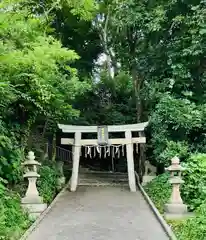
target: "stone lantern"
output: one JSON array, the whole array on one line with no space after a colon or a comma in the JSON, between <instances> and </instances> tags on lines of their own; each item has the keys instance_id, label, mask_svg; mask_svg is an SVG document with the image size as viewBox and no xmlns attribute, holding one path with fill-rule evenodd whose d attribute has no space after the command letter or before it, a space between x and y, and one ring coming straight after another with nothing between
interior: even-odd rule
<instances>
[{"instance_id":1,"label":"stone lantern","mask_svg":"<svg viewBox=\"0 0 206 240\"><path fill-rule=\"evenodd\" d=\"M181 174L185 169L180 165L180 161L178 157L174 157L171 161L171 166L165 169L170 172L170 182L172 185L172 193L169 201L166 205L165 203L165 216L170 219L181 218L185 216L183 215L186 215L188 211L187 209L187 205L184 204L181 197L180 190L180 185L185 182L181 179Z\"/></svg>"},{"instance_id":2,"label":"stone lantern","mask_svg":"<svg viewBox=\"0 0 206 240\"><path fill-rule=\"evenodd\" d=\"M35 161L35 159L34 152L30 151L28 154L27 159L23 164L25 171L24 178L27 178L28 180L28 187L24 199L23 197L21 202L23 207L28 210L32 217L36 217L40 215L47 207L47 204L44 204L43 201L42 197L39 196L39 193L36 186L37 178L41 177L40 176L37 172L37 167L41 165L39 162Z\"/></svg>"}]
</instances>

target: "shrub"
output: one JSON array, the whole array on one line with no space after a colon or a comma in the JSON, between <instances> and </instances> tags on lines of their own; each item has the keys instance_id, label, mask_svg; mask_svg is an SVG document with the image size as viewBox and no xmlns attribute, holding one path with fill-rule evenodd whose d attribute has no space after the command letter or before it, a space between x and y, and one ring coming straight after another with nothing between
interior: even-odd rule
<instances>
[{"instance_id":1,"label":"shrub","mask_svg":"<svg viewBox=\"0 0 206 240\"><path fill-rule=\"evenodd\" d=\"M12 186L13 190L8 189L4 186L7 184L7 181L0 178L0 240L17 240L29 226L31 222L27 213L22 209L20 201L20 196L18 192L24 191L23 196L25 193L25 189L26 187L24 182L18 183L18 189L16 186ZM44 199L45 202L50 203L53 199L58 191L57 184L58 172L53 164L49 166L42 166L39 171L41 175L40 179L38 181L38 186L40 194ZM15 188L15 193L14 191Z\"/></svg>"},{"instance_id":2,"label":"shrub","mask_svg":"<svg viewBox=\"0 0 206 240\"><path fill-rule=\"evenodd\" d=\"M179 240L206 240L206 203L205 201L206 197L206 193L204 187L206 183L206 154L202 154L198 153L200 154L195 154L190 157L187 164L185 164L187 168L184 174L184 178L185 182L181 190L185 201L189 205L191 209L195 209L194 216L186 220L178 220L168 221L176 235ZM171 193L171 187L168 181L169 174L162 174L157 177L152 181L145 186L145 189L148 194L160 212L163 213L163 208L165 203L167 203Z\"/></svg>"},{"instance_id":3,"label":"shrub","mask_svg":"<svg viewBox=\"0 0 206 240\"><path fill-rule=\"evenodd\" d=\"M145 186L145 189L148 194L160 212L163 213L164 209L164 205L168 200L171 194L171 186L168 180L169 178L169 174L166 173L158 176Z\"/></svg>"},{"instance_id":4,"label":"shrub","mask_svg":"<svg viewBox=\"0 0 206 240\"><path fill-rule=\"evenodd\" d=\"M202 204L202 203L206 198L206 187L205 189L206 183L206 154L205 154L197 153L199 154L195 154L191 155L186 164L185 163L186 170L184 173L184 179L185 183L182 188L182 196L186 203L189 205L190 209L194 210L195 209Z\"/></svg>"},{"instance_id":5,"label":"shrub","mask_svg":"<svg viewBox=\"0 0 206 240\"><path fill-rule=\"evenodd\" d=\"M51 202L57 193L58 191L57 185L57 181L59 174L59 173L55 166L53 165L49 165L51 166L42 166L39 171L40 177L40 178L37 183L40 195L43 197L44 201L44 202L49 203Z\"/></svg>"},{"instance_id":6,"label":"shrub","mask_svg":"<svg viewBox=\"0 0 206 240\"><path fill-rule=\"evenodd\" d=\"M172 141L167 141L165 150L161 153L159 157L160 161L165 163L165 165L170 165L171 161L171 159L175 156L177 156L182 159L183 158L184 160L187 156L188 158L188 146L186 142L185 141L179 142L181 141L176 142Z\"/></svg>"},{"instance_id":7,"label":"shrub","mask_svg":"<svg viewBox=\"0 0 206 240\"><path fill-rule=\"evenodd\" d=\"M185 221L172 221L170 222L174 231L176 234L178 238L178 240L205 240L206 238L206 203L204 203L196 210L195 215L195 216L190 218Z\"/></svg>"},{"instance_id":8,"label":"shrub","mask_svg":"<svg viewBox=\"0 0 206 240\"><path fill-rule=\"evenodd\" d=\"M4 185L5 181L4 182L1 178L0 181L0 200L1 198L0 205L0 240L14 240L19 239L20 235L28 228L31 222L30 221L27 213L25 213L21 207L19 195L7 189Z\"/></svg>"},{"instance_id":9,"label":"shrub","mask_svg":"<svg viewBox=\"0 0 206 240\"><path fill-rule=\"evenodd\" d=\"M195 137L200 134L194 134L194 132L200 130L204 121L202 111L196 104L192 102L187 99L183 99L176 98L169 94L164 94L164 95L156 106L155 110L152 115L150 123L151 129L151 141L153 149L154 158L160 163L168 164L171 158L174 153L180 157L184 158L186 153L187 148L191 149L191 143ZM193 132L194 136L191 136Z\"/></svg>"},{"instance_id":10,"label":"shrub","mask_svg":"<svg viewBox=\"0 0 206 240\"><path fill-rule=\"evenodd\" d=\"M206 154L197 153L199 154L194 154L189 157L184 165L186 169L183 174L183 178L185 182L181 188L181 195L185 203L189 206L190 210L194 210L201 205L206 198ZM161 212L164 204L166 202L170 195L168 195L171 188L171 186L168 181L168 174L163 174L154 179L153 181L147 184L145 188L149 195L156 205Z\"/></svg>"},{"instance_id":11,"label":"shrub","mask_svg":"<svg viewBox=\"0 0 206 240\"><path fill-rule=\"evenodd\" d=\"M23 175L22 173L22 169L21 162L23 158L23 154L20 149L13 149L13 143L11 139L5 136L1 135L0 136L0 177L2 177L4 179L8 180L9 183L15 183L21 180Z\"/></svg>"}]
</instances>

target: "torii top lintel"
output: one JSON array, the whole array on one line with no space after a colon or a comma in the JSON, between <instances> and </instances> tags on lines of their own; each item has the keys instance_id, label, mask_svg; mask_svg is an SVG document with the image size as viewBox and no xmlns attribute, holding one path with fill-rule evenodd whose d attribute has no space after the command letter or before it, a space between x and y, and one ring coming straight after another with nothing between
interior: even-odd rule
<instances>
[{"instance_id":1,"label":"torii top lintel","mask_svg":"<svg viewBox=\"0 0 206 240\"><path fill-rule=\"evenodd\" d=\"M124 125L108 125L108 132L123 132L127 131L136 132L140 132L144 131L145 127L147 127L148 123L149 122L145 122L141 123ZM58 127L63 131L61 132L68 133L76 133L74 132L88 133L97 132L97 126L86 126L70 125L58 124Z\"/></svg>"}]
</instances>

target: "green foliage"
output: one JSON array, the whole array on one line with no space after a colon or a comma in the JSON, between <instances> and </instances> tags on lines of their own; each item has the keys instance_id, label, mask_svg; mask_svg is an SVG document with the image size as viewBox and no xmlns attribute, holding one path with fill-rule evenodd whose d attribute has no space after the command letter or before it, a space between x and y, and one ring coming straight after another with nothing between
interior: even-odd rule
<instances>
[{"instance_id":1,"label":"green foliage","mask_svg":"<svg viewBox=\"0 0 206 240\"><path fill-rule=\"evenodd\" d=\"M170 130L179 131L184 130L186 135L187 135L192 128L196 128L201 127L202 114L201 113L195 104L190 101L186 99L178 99L173 97L168 94L166 94L161 100L156 107L156 110L153 117L152 116L152 121L155 122L157 121L157 124L160 124L162 122L167 125L169 131Z\"/></svg>"},{"instance_id":2,"label":"green foliage","mask_svg":"<svg viewBox=\"0 0 206 240\"><path fill-rule=\"evenodd\" d=\"M98 9L98 5L95 1L91 0L77 1L79 0L48 1L32 0L28 0L23 3L27 5L31 12L34 12L38 14L42 14L46 19L49 26L52 26L51 34L62 41L63 46L69 49L73 49L81 58L74 62L72 66L78 69L78 75L84 80L85 76L87 77L91 75L94 65L94 61L98 56L102 49L99 42L99 37L97 32L94 26L93 21Z\"/></svg>"},{"instance_id":3,"label":"green foliage","mask_svg":"<svg viewBox=\"0 0 206 240\"><path fill-rule=\"evenodd\" d=\"M49 203L52 201L58 192L57 181L58 175L59 177L59 173L57 170L54 165L45 166L47 165L40 167L39 173L41 177L40 178L37 183L38 188L39 190L40 196L42 196L44 200L44 202Z\"/></svg>"},{"instance_id":4,"label":"green foliage","mask_svg":"<svg viewBox=\"0 0 206 240\"><path fill-rule=\"evenodd\" d=\"M105 72L106 71L102 71L100 75L100 79L97 83L93 83L91 88L86 92L78 96L75 100L74 107L80 110L80 116L77 120L79 124L86 124L84 125L93 124L120 124L133 123L136 118L134 108L135 110L135 105L133 100L131 99L132 91L132 81L129 75L122 71L111 80Z\"/></svg>"},{"instance_id":5,"label":"green foliage","mask_svg":"<svg viewBox=\"0 0 206 240\"><path fill-rule=\"evenodd\" d=\"M181 188L181 194L183 199L185 203L189 206L190 210L194 210L198 208L204 201L206 197L206 191L205 187L206 183L206 154L202 154L198 153L199 154L192 154L187 160L185 164L184 162L185 171L183 174L183 178L185 182ZM167 201L169 199L171 186L168 181L168 174L160 175L151 182L146 185L145 189L160 211L162 212L163 206Z\"/></svg>"},{"instance_id":6,"label":"green foliage","mask_svg":"<svg viewBox=\"0 0 206 240\"><path fill-rule=\"evenodd\" d=\"M20 193L22 198L25 193L26 187L24 182L17 182L19 183L11 188L14 190L8 190L5 186L8 182L0 178L0 240L17 240L24 232L28 228L31 223L27 213L22 210L21 204ZM60 189L58 188L57 184L57 180L59 173L56 168L54 163L48 163L45 165L41 166L39 173L41 174L41 176L37 183L40 195L41 195L46 203L50 203L54 198Z\"/></svg>"},{"instance_id":7,"label":"green foliage","mask_svg":"<svg viewBox=\"0 0 206 240\"><path fill-rule=\"evenodd\" d=\"M191 0L186 1L168 0L147 1L143 0L99 1L99 10L96 1L91 0L81 1L76 0L48 1L2 0L0 6L0 78L0 175L12 183L19 181L21 173L21 152L13 146L27 146L27 142L30 132L38 127L45 128L42 135L54 135L57 129L56 124L60 122L79 124L124 124L139 121L147 121L151 115L149 134L152 138L148 145L153 151L149 157L157 162L167 165L172 157L176 155L186 162L189 153L196 151L206 152L205 145L206 139L202 133L206 131L205 117L206 75L205 68L206 42L205 17L205 1L199 0L195 1ZM188 169L185 174L185 200L190 204L191 208L197 208L205 196L204 155L191 157L187 164ZM53 166L43 166L40 171L42 176L38 183L41 193L46 201L50 202L56 193L57 172ZM154 180L146 188L161 212L164 201L168 198L170 189L167 180L167 175L163 175ZM88 76L93 72L96 58L103 48L107 56L106 64L100 70L100 80L88 80ZM114 66L114 78L103 69L110 69L106 65ZM95 24L93 19L96 12Z\"/></svg>"},{"instance_id":8,"label":"green foliage","mask_svg":"<svg viewBox=\"0 0 206 240\"><path fill-rule=\"evenodd\" d=\"M3 12L1 14L3 19L2 20L5 24L1 29L0 35L4 40L4 44L0 46L1 56L1 77L2 81L9 81L13 91L18 97L13 104L14 107L18 102L21 105L19 110L24 113L26 108L35 118L37 113L44 113L48 111L48 106L56 107L56 101L57 97L62 98L67 91L68 96L73 97L75 90L71 91L71 86L77 83L77 79L75 76L75 70L65 65L73 61L78 58L74 51L62 48L61 44L52 37L45 37L40 29L44 26L38 18L30 18L25 22L26 13ZM67 70L70 74L70 83L65 82L69 80L67 76L60 71L61 68ZM11 36L7 39L8 32L11 32ZM28 116L25 120L29 120L32 116ZM15 19L15 24L12 23ZM19 42L20 39L23 42Z\"/></svg>"},{"instance_id":9,"label":"green foliage","mask_svg":"<svg viewBox=\"0 0 206 240\"><path fill-rule=\"evenodd\" d=\"M63 47L60 41L48 34L49 29L44 15L31 14L28 8L11 2L4 1L0 3L8 10L0 11L0 36L3 41L0 44L1 59L0 70L0 90L2 94L0 98L1 110L4 122L9 125L11 132L18 133L19 141L25 145L32 126L36 124L43 124L47 121L47 127L51 132L55 132L57 127L56 124L60 121L69 121L74 117L78 117L78 111L72 108L72 101L77 93L81 92L88 87L88 83L80 82L77 76L77 70L71 66L79 57L74 51Z\"/></svg>"},{"instance_id":10,"label":"green foliage","mask_svg":"<svg viewBox=\"0 0 206 240\"><path fill-rule=\"evenodd\" d=\"M204 202L195 212L195 216L183 221L171 221L170 223L179 240L205 240L206 236L206 227L205 229L206 223L206 205Z\"/></svg>"},{"instance_id":11,"label":"green foliage","mask_svg":"<svg viewBox=\"0 0 206 240\"><path fill-rule=\"evenodd\" d=\"M171 186L169 183L168 178L169 180L169 175L167 174L163 174L158 176L144 187L151 199L154 203L158 210L162 213L164 212L164 204L168 201L171 194Z\"/></svg>"},{"instance_id":12,"label":"green foliage","mask_svg":"<svg viewBox=\"0 0 206 240\"><path fill-rule=\"evenodd\" d=\"M123 0L114 2L108 1L103 1L104 16L108 21L108 25L106 29L106 22L102 28L106 30L107 45L114 51L115 60L121 64L121 69L128 71L133 80L133 88L136 92L135 96L137 105L141 107L141 120L146 120L150 117L151 128L150 131L152 140L150 144L153 149L153 157L157 162L168 163L168 159L173 152L179 155L182 159L186 158L185 154L186 148L192 151L196 148L200 149L202 141L199 136L205 131L205 127L203 114L204 112L206 81L205 60L206 48L204 43L206 39L205 30L205 1L176 1L168 0L164 1L160 0L154 1L130 1ZM131 108L131 112L135 111L140 112Z\"/></svg>"},{"instance_id":13,"label":"green foliage","mask_svg":"<svg viewBox=\"0 0 206 240\"><path fill-rule=\"evenodd\" d=\"M95 12L96 9L97 11L97 6L96 1L92 0L79 1L77 0L67 0L66 3L67 4L68 4L71 9L71 13L78 16L83 19L88 20L92 18Z\"/></svg>"},{"instance_id":14,"label":"green foliage","mask_svg":"<svg viewBox=\"0 0 206 240\"><path fill-rule=\"evenodd\" d=\"M62 43L51 35L52 30L48 21L47 14L35 14L30 11L36 11L32 6L32 10L28 7L24 0L14 1L9 1L5 0L0 3L1 10L0 16L0 86L0 176L6 179L11 183L19 181L22 175L21 170L21 162L23 158L20 148L25 149L28 144L29 136L38 125L45 126L44 135L49 132L50 135L55 133L57 129L57 124L61 121L71 121L71 119L78 116L79 112L72 107L72 102L76 95L89 88L88 82L79 81L77 74L77 70L71 66L79 57L76 52L70 49L63 47ZM76 17L82 15L82 20L91 17L94 5L94 1L87 1L82 5L75 1L68 1L64 4L70 5L70 10ZM61 7L59 2L50 7L56 9ZM80 11L80 4L82 8Z\"/></svg>"},{"instance_id":15,"label":"green foliage","mask_svg":"<svg viewBox=\"0 0 206 240\"><path fill-rule=\"evenodd\" d=\"M13 144L11 139L3 135L0 135L0 177L5 179L9 181L9 183L16 183L22 179L23 173L22 175L22 170L21 163L23 159L23 155L21 150L19 149L15 149L13 148Z\"/></svg>"},{"instance_id":16,"label":"green foliage","mask_svg":"<svg viewBox=\"0 0 206 240\"><path fill-rule=\"evenodd\" d=\"M25 230L29 227L30 223L30 221L27 214L23 212L23 211L20 204L20 199L19 195L8 190L4 185L4 181L0 178L0 239L3 240L17 240Z\"/></svg>"},{"instance_id":17,"label":"green foliage","mask_svg":"<svg viewBox=\"0 0 206 240\"><path fill-rule=\"evenodd\" d=\"M171 159L175 156L179 157L180 159L184 159L189 156L189 151L188 144L184 141L181 142L167 141L165 150L161 153L158 159L160 163L161 162L165 164L163 165L170 165L171 161Z\"/></svg>"},{"instance_id":18,"label":"green foliage","mask_svg":"<svg viewBox=\"0 0 206 240\"><path fill-rule=\"evenodd\" d=\"M53 15L54 15L55 11L62 11L64 14L64 10L66 10L69 15L71 14L80 19L80 20L84 20L87 21L91 20L95 13L98 8L96 1L92 0L86 0L82 1L74 0L70 0L56 1L54 0L41 2L40 0L34 0L36 1L28 0L20 0L23 5L27 4L29 8L31 8L32 13L35 10L39 13L43 14L46 19L48 20L52 19Z\"/></svg>"},{"instance_id":19,"label":"green foliage","mask_svg":"<svg viewBox=\"0 0 206 240\"><path fill-rule=\"evenodd\" d=\"M151 117L151 123L152 138L151 142L154 148L154 155L158 162L161 162L166 164L176 155L183 159L187 157L189 150L189 146L191 139L191 135L193 131L201 128L203 120L203 116L202 112L196 105L196 104L186 99L177 99L167 94L162 97L160 101L157 105L155 110Z\"/></svg>"},{"instance_id":20,"label":"green foliage","mask_svg":"<svg viewBox=\"0 0 206 240\"><path fill-rule=\"evenodd\" d=\"M187 204L190 204L190 208L195 209L194 216L187 219L177 220L169 220L168 223L172 228L176 235L179 240L205 240L206 236L206 231L205 227L206 223L206 215L205 192L204 188L205 186L205 154L199 154L195 155L192 155L188 160L187 164L184 165L188 167L184 176L185 183L181 190L183 197ZM148 194L160 212L163 213L164 204L168 202L171 192L171 187L168 180L169 176L168 174L162 174L157 177L151 182L146 185L145 189Z\"/></svg>"},{"instance_id":21,"label":"green foliage","mask_svg":"<svg viewBox=\"0 0 206 240\"><path fill-rule=\"evenodd\" d=\"M182 188L182 195L185 201L193 211L196 208L202 204L202 203L206 198L206 154L196 153L198 154L195 154L191 155L186 164L185 163L186 170L184 173L184 179L185 183Z\"/></svg>"}]
</instances>

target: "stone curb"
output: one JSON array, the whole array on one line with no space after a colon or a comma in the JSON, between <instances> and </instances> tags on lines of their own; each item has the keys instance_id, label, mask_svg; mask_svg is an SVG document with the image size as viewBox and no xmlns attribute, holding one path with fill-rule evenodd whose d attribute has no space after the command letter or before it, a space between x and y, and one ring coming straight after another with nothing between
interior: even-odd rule
<instances>
[{"instance_id":1,"label":"stone curb","mask_svg":"<svg viewBox=\"0 0 206 240\"><path fill-rule=\"evenodd\" d=\"M54 206L62 195L67 189L69 185L70 181L65 185L65 186L57 195L52 202L47 208L35 221L26 231L23 235L19 240L27 240L28 236L33 232L40 223L46 216Z\"/></svg>"},{"instance_id":2,"label":"stone curb","mask_svg":"<svg viewBox=\"0 0 206 240\"><path fill-rule=\"evenodd\" d=\"M171 240L177 240L177 239L174 233L165 220L159 212L158 210L148 195L145 191L144 189L139 182L139 178L137 173L135 172L136 177L137 179L137 183L140 190L143 196L149 205L157 219L160 223L164 230Z\"/></svg>"}]
</instances>

